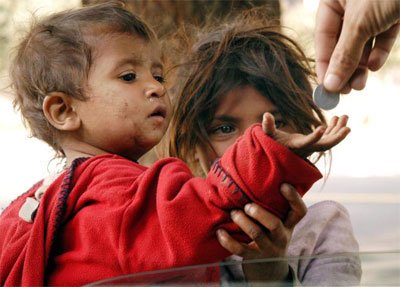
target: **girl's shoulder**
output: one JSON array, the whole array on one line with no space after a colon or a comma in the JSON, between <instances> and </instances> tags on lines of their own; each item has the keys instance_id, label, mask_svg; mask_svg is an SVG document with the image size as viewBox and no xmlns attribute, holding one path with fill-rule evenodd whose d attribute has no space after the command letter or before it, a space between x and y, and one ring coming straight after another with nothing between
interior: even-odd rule
<instances>
[{"instance_id":1,"label":"girl's shoulder","mask_svg":"<svg viewBox=\"0 0 400 287\"><path fill-rule=\"evenodd\" d=\"M333 217L337 216L342 217L349 217L349 213L347 209L344 205L339 202L331 200L325 200L313 204L308 207L308 217L312 217L316 216L321 217L321 216L328 217Z\"/></svg>"},{"instance_id":2,"label":"girl's shoulder","mask_svg":"<svg viewBox=\"0 0 400 287\"><path fill-rule=\"evenodd\" d=\"M326 200L324 201L318 202L308 207L307 213L303 219L296 226L294 231L294 235L297 233L305 235L311 232L319 237L321 233L340 228L347 231L352 234L352 229L350 217L349 213L345 206L338 202L330 200Z\"/></svg>"},{"instance_id":3,"label":"girl's shoulder","mask_svg":"<svg viewBox=\"0 0 400 287\"><path fill-rule=\"evenodd\" d=\"M358 252L358 244L354 234L351 219L348 211L341 203L334 201L327 200L316 203L310 206L306 215L296 226L293 233L291 244L291 249L294 254L292 255L302 255L300 254L295 254L302 251L308 253L303 255L319 254L318 250L323 249L332 253ZM312 249L306 251L304 250L310 248Z\"/></svg>"}]
</instances>

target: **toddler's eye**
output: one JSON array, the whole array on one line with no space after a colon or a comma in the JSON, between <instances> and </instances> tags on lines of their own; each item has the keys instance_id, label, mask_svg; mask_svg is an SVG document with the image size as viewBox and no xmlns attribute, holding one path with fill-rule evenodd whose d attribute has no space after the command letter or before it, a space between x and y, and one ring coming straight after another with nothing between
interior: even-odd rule
<instances>
[{"instance_id":1,"label":"toddler's eye","mask_svg":"<svg viewBox=\"0 0 400 287\"><path fill-rule=\"evenodd\" d=\"M125 74L120 77L123 81L130 82L136 79L136 74L132 73L129 73Z\"/></svg>"},{"instance_id":2,"label":"toddler's eye","mask_svg":"<svg viewBox=\"0 0 400 287\"><path fill-rule=\"evenodd\" d=\"M154 76L154 79L161 83L165 83L165 78L162 76Z\"/></svg>"}]
</instances>

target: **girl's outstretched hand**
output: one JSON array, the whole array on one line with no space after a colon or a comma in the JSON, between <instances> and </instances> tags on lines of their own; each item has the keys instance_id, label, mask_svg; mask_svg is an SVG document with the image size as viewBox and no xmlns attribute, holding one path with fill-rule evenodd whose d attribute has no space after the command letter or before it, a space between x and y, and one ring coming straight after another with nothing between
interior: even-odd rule
<instances>
[{"instance_id":1,"label":"girl's outstretched hand","mask_svg":"<svg viewBox=\"0 0 400 287\"><path fill-rule=\"evenodd\" d=\"M217 230L217 235L219 242L222 246L233 254L240 256L247 260L269 258L279 258L279 260L274 261L251 263L243 263L243 271L248 282L258 282L285 281L290 277L287 259L287 251L294 227L306 214L307 208L296 189L288 184L282 184L281 189L282 195L288 200L290 207L288 214L285 220L283 221L262 207L254 203L250 203L246 205L244 211L236 210L231 212L231 218L253 241L247 244L239 242L229 235L225 230L221 229Z\"/></svg>"},{"instance_id":2,"label":"girl's outstretched hand","mask_svg":"<svg viewBox=\"0 0 400 287\"><path fill-rule=\"evenodd\" d=\"M327 127L320 126L315 129L312 133L305 135L298 133L290 133L279 130L275 127L275 121L273 115L269 113L265 113L263 117L262 127L265 133L278 142L284 145L301 157L305 158L316 152L322 152L330 149L342 141L350 132L350 128L346 126L348 120L348 116L344 115L340 117L334 116Z\"/></svg>"}]
</instances>

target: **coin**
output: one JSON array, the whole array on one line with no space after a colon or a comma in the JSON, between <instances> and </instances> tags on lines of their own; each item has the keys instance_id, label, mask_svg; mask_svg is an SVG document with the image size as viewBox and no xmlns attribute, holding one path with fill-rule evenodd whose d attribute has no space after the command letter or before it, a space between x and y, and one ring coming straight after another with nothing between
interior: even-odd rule
<instances>
[{"instance_id":1,"label":"coin","mask_svg":"<svg viewBox=\"0 0 400 287\"><path fill-rule=\"evenodd\" d=\"M320 108L326 110L330 110L336 107L339 102L340 97L340 93L331 92L327 91L323 86L322 83L315 88L313 95L313 98L316 105Z\"/></svg>"}]
</instances>

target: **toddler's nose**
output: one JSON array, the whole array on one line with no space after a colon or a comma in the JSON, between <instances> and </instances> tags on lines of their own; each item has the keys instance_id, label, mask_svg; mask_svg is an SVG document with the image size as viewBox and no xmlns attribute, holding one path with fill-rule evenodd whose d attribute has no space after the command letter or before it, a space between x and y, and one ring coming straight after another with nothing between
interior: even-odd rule
<instances>
[{"instance_id":1,"label":"toddler's nose","mask_svg":"<svg viewBox=\"0 0 400 287\"><path fill-rule=\"evenodd\" d=\"M166 90L163 84L155 80L153 82L149 84L146 90L146 97L150 99L153 98L159 98L164 96L166 92Z\"/></svg>"}]
</instances>

